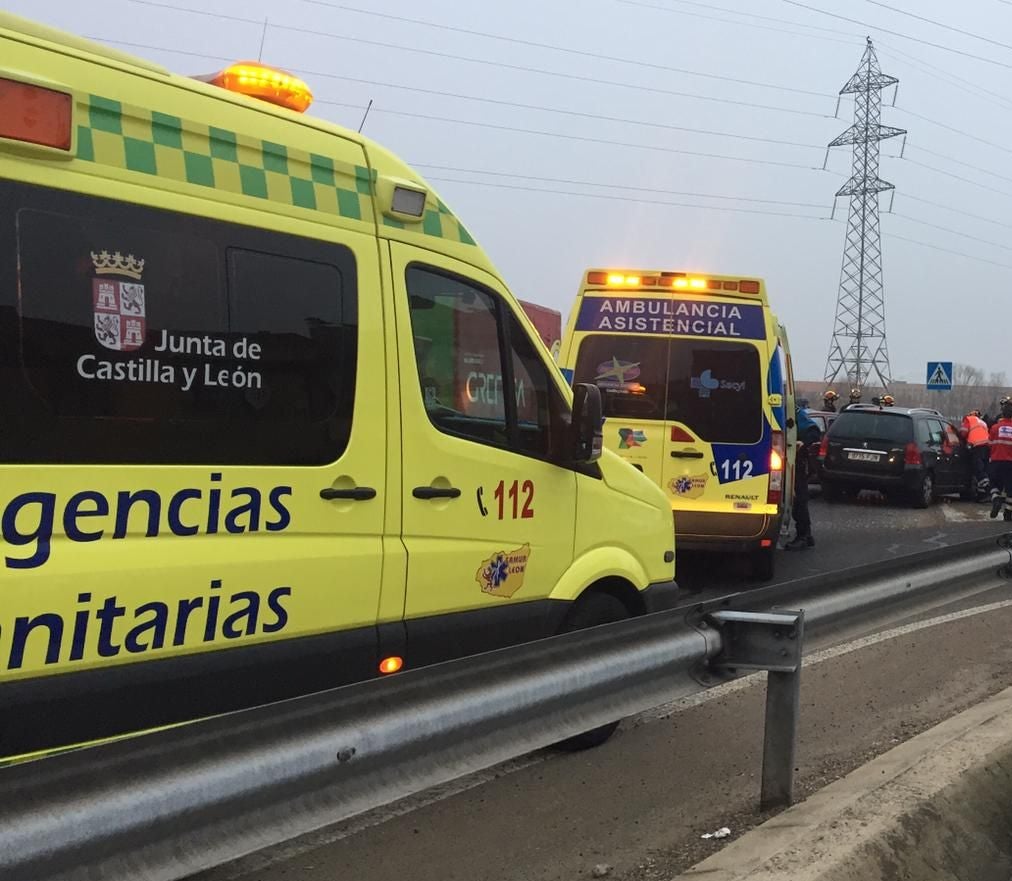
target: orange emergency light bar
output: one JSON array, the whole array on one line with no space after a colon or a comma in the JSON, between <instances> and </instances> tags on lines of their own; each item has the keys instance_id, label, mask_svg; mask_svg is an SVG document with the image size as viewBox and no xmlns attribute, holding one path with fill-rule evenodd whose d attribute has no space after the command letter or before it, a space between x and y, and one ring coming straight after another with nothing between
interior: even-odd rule
<instances>
[{"instance_id":1,"label":"orange emergency light bar","mask_svg":"<svg viewBox=\"0 0 1012 881\"><path fill-rule=\"evenodd\" d=\"M755 295L760 294L760 283L756 280L729 280L692 277L680 272L667 272L651 275L643 275L629 272L607 271L592 271L587 274L587 285L624 288L637 287L669 287L678 290L694 290L729 291Z\"/></svg>"},{"instance_id":2,"label":"orange emergency light bar","mask_svg":"<svg viewBox=\"0 0 1012 881\"><path fill-rule=\"evenodd\" d=\"M300 113L305 111L312 103L313 95L309 87L304 81L285 71L256 62L238 62L213 75L198 78L232 92L263 100Z\"/></svg>"}]
</instances>

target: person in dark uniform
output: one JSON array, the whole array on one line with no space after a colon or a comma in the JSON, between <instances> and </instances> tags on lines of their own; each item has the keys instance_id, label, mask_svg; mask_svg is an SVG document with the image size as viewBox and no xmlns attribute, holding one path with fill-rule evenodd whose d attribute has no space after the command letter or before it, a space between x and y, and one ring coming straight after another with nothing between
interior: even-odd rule
<instances>
[{"instance_id":1,"label":"person in dark uniform","mask_svg":"<svg viewBox=\"0 0 1012 881\"><path fill-rule=\"evenodd\" d=\"M834 390L830 389L825 392L823 398L823 407L824 411L836 413L837 408L836 402L839 400L839 396Z\"/></svg>"},{"instance_id":2,"label":"person in dark uniform","mask_svg":"<svg viewBox=\"0 0 1012 881\"><path fill-rule=\"evenodd\" d=\"M785 550L804 550L814 547L815 543L813 535L809 507L809 493L808 489L809 471L809 459L806 446L820 443L821 435L819 427L807 414L805 410L799 408L796 413L797 435L798 439L795 464L793 517L795 522L796 532L794 539L785 545Z\"/></svg>"}]
</instances>

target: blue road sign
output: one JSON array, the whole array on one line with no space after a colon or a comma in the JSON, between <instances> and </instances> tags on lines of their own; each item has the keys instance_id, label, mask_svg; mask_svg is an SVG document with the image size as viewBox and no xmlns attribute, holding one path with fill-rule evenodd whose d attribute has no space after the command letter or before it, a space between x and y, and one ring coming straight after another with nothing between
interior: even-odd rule
<instances>
[{"instance_id":1,"label":"blue road sign","mask_svg":"<svg viewBox=\"0 0 1012 881\"><path fill-rule=\"evenodd\" d=\"M929 390L948 391L952 389L953 366L953 362L927 362L927 375L926 388Z\"/></svg>"}]
</instances>

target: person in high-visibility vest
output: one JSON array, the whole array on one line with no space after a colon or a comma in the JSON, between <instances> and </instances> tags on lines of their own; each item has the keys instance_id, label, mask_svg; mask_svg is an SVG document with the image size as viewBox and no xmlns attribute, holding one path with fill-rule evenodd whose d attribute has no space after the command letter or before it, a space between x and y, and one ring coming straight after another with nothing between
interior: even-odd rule
<instances>
[{"instance_id":1,"label":"person in high-visibility vest","mask_svg":"<svg viewBox=\"0 0 1012 881\"><path fill-rule=\"evenodd\" d=\"M978 499L982 495L986 496L990 483L987 475L989 454L989 430L987 425L981 417L979 410L972 410L963 417L959 433L967 445L969 451L971 470L975 483Z\"/></svg>"},{"instance_id":2,"label":"person in high-visibility vest","mask_svg":"<svg viewBox=\"0 0 1012 881\"><path fill-rule=\"evenodd\" d=\"M992 502L990 515L993 520L1004 507L1003 516L1004 521L1012 521L1012 398L1005 396L1001 402L1001 417L992 427L990 431L991 493Z\"/></svg>"}]
</instances>

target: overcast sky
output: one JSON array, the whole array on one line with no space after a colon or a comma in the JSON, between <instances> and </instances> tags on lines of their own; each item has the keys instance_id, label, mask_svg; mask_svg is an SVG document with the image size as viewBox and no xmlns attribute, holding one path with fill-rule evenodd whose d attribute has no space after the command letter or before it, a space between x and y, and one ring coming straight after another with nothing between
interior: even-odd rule
<instances>
[{"instance_id":1,"label":"overcast sky","mask_svg":"<svg viewBox=\"0 0 1012 881\"><path fill-rule=\"evenodd\" d=\"M428 177L496 262L515 294L568 312L583 270L590 266L683 270L765 277L774 307L789 329L799 379L822 378L832 330L845 232L846 200L828 221L833 195L850 171L850 148L835 148L823 172L824 146L852 122L853 103L844 101L835 120L836 93L858 67L866 33L874 38L884 72L901 78L896 108L885 107L882 122L910 130L903 160L899 139L883 142L882 177L896 184L894 214L882 218L888 341L894 379L922 382L928 358L960 361L1012 375L1009 292L1012 287L1012 122L1012 1L976 0L957 5L937 0L802 0L808 9L784 0L513 0L509 3L444 0L173 0L158 4L131 0L6 0L8 10L134 51L183 74L206 73L259 52L265 16L264 61L301 73L318 99L310 112L356 129L369 99L375 101L364 132L398 153ZM815 12L815 8L862 22L854 23Z\"/></svg>"}]
</instances>

